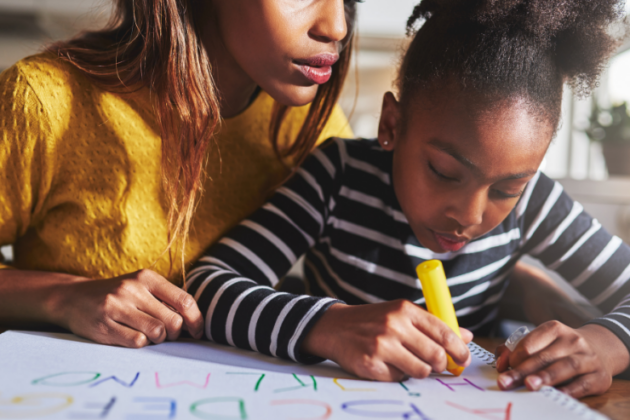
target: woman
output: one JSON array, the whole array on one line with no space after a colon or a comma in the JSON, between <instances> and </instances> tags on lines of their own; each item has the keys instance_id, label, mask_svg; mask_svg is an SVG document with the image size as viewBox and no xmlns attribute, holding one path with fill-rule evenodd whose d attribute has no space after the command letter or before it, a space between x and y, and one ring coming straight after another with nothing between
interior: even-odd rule
<instances>
[{"instance_id":1,"label":"woman","mask_svg":"<svg viewBox=\"0 0 630 420\"><path fill-rule=\"evenodd\" d=\"M108 28L51 46L47 53L24 59L0 76L0 244L14 245L15 262L0 271L0 323L14 325L53 323L100 343L137 347L176 338L183 328L200 338L204 321L193 299L175 285L187 264L194 262L213 241L257 207L322 138L352 135L342 112L335 107L349 63L355 0L116 0L117 12Z\"/></svg>"}]
</instances>

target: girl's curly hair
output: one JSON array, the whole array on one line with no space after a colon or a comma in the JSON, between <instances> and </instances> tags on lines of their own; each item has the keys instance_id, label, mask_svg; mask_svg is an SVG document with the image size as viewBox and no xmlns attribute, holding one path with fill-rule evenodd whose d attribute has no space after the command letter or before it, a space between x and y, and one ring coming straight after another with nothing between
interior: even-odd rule
<instances>
[{"instance_id":1,"label":"girl's curly hair","mask_svg":"<svg viewBox=\"0 0 630 420\"><path fill-rule=\"evenodd\" d=\"M606 62L621 40L620 36L613 35L610 30L612 23L623 23L623 0L424 0L415 7L407 25L408 34L414 37L403 59L398 82L401 102L407 101L417 89L430 89L447 80L456 80L462 89L474 91L491 98L523 98L539 112L558 124L563 86L566 82L578 96L585 96L595 87ZM419 30L414 28L418 21L423 22Z\"/></svg>"}]
</instances>

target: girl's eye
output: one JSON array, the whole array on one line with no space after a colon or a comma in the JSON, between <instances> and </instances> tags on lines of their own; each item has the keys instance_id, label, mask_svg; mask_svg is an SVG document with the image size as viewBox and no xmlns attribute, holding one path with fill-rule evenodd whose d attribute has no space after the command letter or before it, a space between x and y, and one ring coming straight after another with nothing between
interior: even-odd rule
<instances>
[{"instance_id":1,"label":"girl's eye","mask_svg":"<svg viewBox=\"0 0 630 420\"><path fill-rule=\"evenodd\" d=\"M507 199L518 198L523 194L524 190L524 189L519 192L515 194L511 194L498 190L493 190L499 199Z\"/></svg>"},{"instance_id":2,"label":"girl's eye","mask_svg":"<svg viewBox=\"0 0 630 420\"><path fill-rule=\"evenodd\" d=\"M455 178L449 177L441 173L430 163L428 163L428 165L431 171L437 176L445 180L452 181L459 181Z\"/></svg>"}]
</instances>

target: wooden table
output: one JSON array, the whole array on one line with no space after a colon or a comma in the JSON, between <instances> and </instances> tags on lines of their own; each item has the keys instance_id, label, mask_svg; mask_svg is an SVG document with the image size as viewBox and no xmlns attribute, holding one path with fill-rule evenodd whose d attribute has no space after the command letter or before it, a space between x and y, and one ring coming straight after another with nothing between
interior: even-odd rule
<instances>
[{"instance_id":1,"label":"wooden table","mask_svg":"<svg viewBox=\"0 0 630 420\"><path fill-rule=\"evenodd\" d=\"M611 387L604 395L583 398L579 400L591 408L600 412L614 420L625 420L630 419L630 380L614 379ZM477 344L489 351L493 352L499 344L503 344L504 340L484 338L481 337L474 340Z\"/></svg>"},{"instance_id":2,"label":"wooden table","mask_svg":"<svg viewBox=\"0 0 630 420\"><path fill-rule=\"evenodd\" d=\"M618 379L614 379L611 388L605 394L598 396L583 398L580 400L590 407L604 414L614 420L625 420L630 419L630 381ZM504 340L479 337L475 339L476 343L487 350L493 352L498 345L503 344ZM0 327L0 334L6 330Z\"/></svg>"}]
</instances>

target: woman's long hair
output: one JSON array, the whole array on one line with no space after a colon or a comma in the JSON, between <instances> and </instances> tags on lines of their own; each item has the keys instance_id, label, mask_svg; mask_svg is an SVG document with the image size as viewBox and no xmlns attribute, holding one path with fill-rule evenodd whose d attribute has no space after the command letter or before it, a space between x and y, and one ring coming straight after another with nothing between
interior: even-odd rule
<instances>
[{"instance_id":1,"label":"woman's long hair","mask_svg":"<svg viewBox=\"0 0 630 420\"><path fill-rule=\"evenodd\" d=\"M153 102L161 132L162 146L162 181L168 205L168 245L164 252L168 252L172 270L171 249L181 247L182 270L185 270L185 247L195 206L202 191L205 162L216 129L220 121L219 94L213 81L210 60L201 42L199 26L195 21L201 0L115 0L115 11L111 21L103 30L82 33L74 39L51 45L48 49L69 62L105 90L116 92L128 92L147 87L151 90ZM280 126L289 108L278 104L274 107L270 128L272 146L281 160L299 164L314 146L339 97L349 66L352 47L348 45L343 51L329 82L320 87L297 139L287 147L281 147L279 140Z\"/></svg>"}]
</instances>

